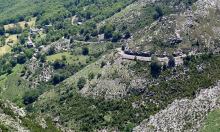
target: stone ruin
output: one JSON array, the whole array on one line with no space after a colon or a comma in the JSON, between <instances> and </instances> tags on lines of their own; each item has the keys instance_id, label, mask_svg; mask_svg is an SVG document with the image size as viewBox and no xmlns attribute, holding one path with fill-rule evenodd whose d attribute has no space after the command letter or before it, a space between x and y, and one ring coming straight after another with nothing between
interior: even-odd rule
<instances>
[{"instance_id":1,"label":"stone ruin","mask_svg":"<svg viewBox=\"0 0 220 132\"><path fill-rule=\"evenodd\" d=\"M39 83L40 82L46 82L50 81L51 77L52 79L53 73L53 68L49 65L45 63L42 63L39 61L34 57L32 57L27 65L27 70L23 78L26 79L28 79L31 83L32 81L32 87L36 87Z\"/></svg>"}]
</instances>

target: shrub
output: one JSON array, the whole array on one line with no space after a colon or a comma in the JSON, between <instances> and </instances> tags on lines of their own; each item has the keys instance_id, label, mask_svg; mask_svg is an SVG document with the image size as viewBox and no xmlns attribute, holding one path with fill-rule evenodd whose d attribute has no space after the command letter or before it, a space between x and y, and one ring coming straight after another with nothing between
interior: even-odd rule
<instances>
[{"instance_id":1,"label":"shrub","mask_svg":"<svg viewBox=\"0 0 220 132\"><path fill-rule=\"evenodd\" d=\"M155 16L153 16L155 20L156 20L164 15L163 11L162 11L161 7L157 6L156 5L155 10L156 11L154 15Z\"/></svg>"},{"instance_id":2,"label":"shrub","mask_svg":"<svg viewBox=\"0 0 220 132\"><path fill-rule=\"evenodd\" d=\"M64 62L60 60L56 60L53 64L54 69L63 69L61 68L65 67L65 63Z\"/></svg>"},{"instance_id":3,"label":"shrub","mask_svg":"<svg viewBox=\"0 0 220 132\"><path fill-rule=\"evenodd\" d=\"M94 79L94 75L95 77L94 73L90 72L92 73L89 73L88 78L90 80Z\"/></svg>"},{"instance_id":4,"label":"shrub","mask_svg":"<svg viewBox=\"0 0 220 132\"><path fill-rule=\"evenodd\" d=\"M55 53L55 47L50 47L48 51L48 55L56 54Z\"/></svg>"},{"instance_id":5,"label":"shrub","mask_svg":"<svg viewBox=\"0 0 220 132\"><path fill-rule=\"evenodd\" d=\"M79 78L79 79L77 83L77 86L80 90L84 87L86 83L86 79L83 77Z\"/></svg>"},{"instance_id":6,"label":"shrub","mask_svg":"<svg viewBox=\"0 0 220 132\"><path fill-rule=\"evenodd\" d=\"M61 82L65 79L65 76L60 74L55 74L52 80L52 83L55 85Z\"/></svg>"},{"instance_id":7,"label":"shrub","mask_svg":"<svg viewBox=\"0 0 220 132\"><path fill-rule=\"evenodd\" d=\"M105 60L104 62L103 60L101 63L101 66L99 67L103 68L106 64Z\"/></svg>"},{"instance_id":8,"label":"shrub","mask_svg":"<svg viewBox=\"0 0 220 132\"><path fill-rule=\"evenodd\" d=\"M17 58L17 62L20 64L24 64L26 61L26 57L23 55L19 55Z\"/></svg>"},{"instance_id":9,"label":"shrub","mask_svg":"<svg viewBox=\"0 0 220 132\"><path fill-rule=\"evenodd\" d=\"M23 98L23 102L26 106L27 105L31 104L37 100L40 94L41 93L37 90L31 90L33 91L26 92Z\"/></svg>"}]
</instances>

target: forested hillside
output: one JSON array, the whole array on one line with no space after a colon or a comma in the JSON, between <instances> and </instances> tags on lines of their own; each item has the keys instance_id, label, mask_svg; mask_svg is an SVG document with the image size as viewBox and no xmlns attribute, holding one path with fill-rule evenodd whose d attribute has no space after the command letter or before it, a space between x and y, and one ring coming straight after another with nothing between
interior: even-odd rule
<instances>
[{"instance_id":1,"label":"forested hillside","mask_svg":"<svg viewBox=\"0 0 220 132\"><path fill-rule=\"evenodd\" d=\"M11 1L5 0L0 0L0 131L44 131L48 132L61 131L155 131L204 131L215 130L219 128L212 128L213 124L210 120L219 120L213 117L219 114L219 105L220 89L219 85L220 75L220 49L219 45L220 29L219 21L220 6L218 0L15 0Z\"/></svg>"},{"instance_id":2,"label":"forested hillside","mask_svg":"<svg viewBox=\"0 0 220 132\"><path fill-rule=\"evenodd\" d=\"M9 1L1 0L1 23L7 24L12 23L19 22L17 21L27 20L31 17L39 17L40 24L43 24L49 22L53 22L67 18L71 16L72 15L78 14L83 18L87 19L91 17L96 17L97 15L97 20L106 18L107 17L113 14L133 1L125 0L117 1L101 0L99 1L95 0L91 1L89 0L65 0L67 1L53 0L46 1L42 0L21 0ZM85 11L84 8L88 8Z\"/></svg>"}]
</instances>

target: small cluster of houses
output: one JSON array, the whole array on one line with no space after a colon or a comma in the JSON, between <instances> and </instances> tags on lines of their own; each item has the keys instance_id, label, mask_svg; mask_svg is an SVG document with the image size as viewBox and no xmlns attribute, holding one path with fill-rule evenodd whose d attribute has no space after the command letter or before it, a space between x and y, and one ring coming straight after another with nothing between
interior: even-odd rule
<instances>
[{"instance_id":1,"label":"small cluster of houses","mask_svg":"<svg viewBox=\"0 0 220 132\"><path fill-rule=\"evenodd\" d=\"M28 39L27 43L26 44L28 48L35 48L36 46L34 42L32 41L31 37L32 35L36 35L43 31L43 28L38 29L40 28L30 28Z\"/></svg>"},{"instance_id":2,"label":"small cluster of houses","mask_svg":"<svg viewBox=\"0 0 220 132\"><path fill-rule=\"evenodd\" d=\"M43 31L43 28L38 29L40 28L30 28L29 34L32 35L36 35Z\"/></svg>"}]
</instances>

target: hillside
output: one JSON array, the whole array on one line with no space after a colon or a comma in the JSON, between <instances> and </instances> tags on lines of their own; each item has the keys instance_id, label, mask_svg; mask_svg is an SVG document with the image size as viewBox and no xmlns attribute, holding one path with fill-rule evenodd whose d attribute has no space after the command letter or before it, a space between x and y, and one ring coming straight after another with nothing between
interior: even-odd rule
<instances>
[{"instance_id":1,"label":"hillside","mask_svg":"<svg viewBox=\"0 0 220 132\"><path fill-rule=\"evenodd\" d=\"M3 132L12 131L23 131L27 132L32 131L59 131L52 123L51 119L47 117L46 119L43 118L38 115L37 117L33 114L28 115L24 109L22 108L17 107L16 105L8 101L4 101L0 100L1 101L0 112L0 117L1 119L0 124L0 128Z\"/></svg>"},{"instance_id":2,"label":"hillside","mask_svg":"<svg viewBox=\"0 0 220 132\"><path fill-rule=\"evenodd\" d=\"M0 127L0 131L85 131L162 131L166 132L171 131L218 131L219 99L220 61L219 48L220 27L219 23L220 3L216 0L94 0L16 0L12 1L0 0Z\"/></svg>"}]
</instances>

